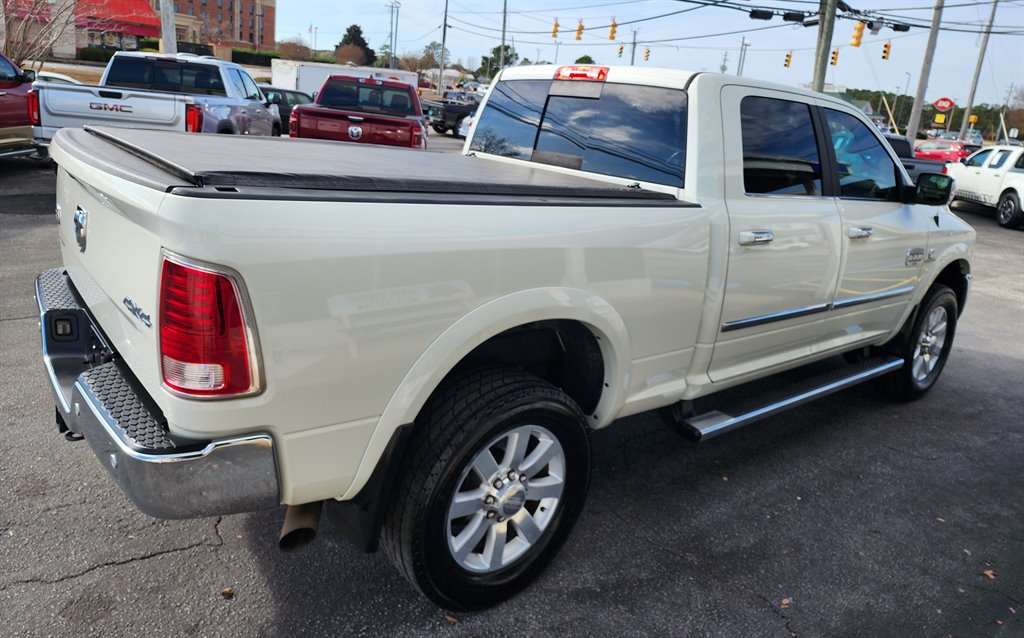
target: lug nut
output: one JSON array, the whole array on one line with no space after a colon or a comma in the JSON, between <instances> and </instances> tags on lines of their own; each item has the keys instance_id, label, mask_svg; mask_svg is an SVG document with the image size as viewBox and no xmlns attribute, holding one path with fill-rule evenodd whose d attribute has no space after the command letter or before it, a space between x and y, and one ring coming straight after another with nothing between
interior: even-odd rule
<instances>
[{"instance_id":1,"label":"lug nut","mask_svg":"<svg viewBox=\"0 0 1024 638\"><path fill-rule=\"evenodd\" d=\"M486 514L486 518L490 519L495 517L495 512L493 511L488 511Z\"/></svg>"},{"instance_id":2,"label":"lug nut","mask_svg":"<svg viewBox=\"0 0 1024 638\"><path fill-rule=\"evenodd\" d=\"M500 523L505 521L506 519L503 517L498 517L497 521Z\"/></svg>"},{"instance_id":3,"label":"lug nut","mask_svg":"<svg viewBox=\"0 0 1024 638\"><path fill-rule=\"evenodd\" d=\"M514 481L518 478L517 472L513 471L508 474L509 479L513 481Z\"/></svg>"},{"instance_id":4,"label":"lug nut","mask_svg":"<svg viewBox=\"0 0 1024 638\"><path fill-rule=\"evenodd\" d=\"M499 489L503 486L503 483L501 479L498 479L494 481L493 486L494 488Z\"/></svg>"},{"instance_id":5,"label":"lug nut","mask_svg":"<svg viewBox=\"0 0 1024 638\"><path fill-rule=\"evenodd\" d=\"M495 502L495 498L492 496L488 495L485 499L485 504L490 505L491 505Z\"/></svg>"}]
</instances>

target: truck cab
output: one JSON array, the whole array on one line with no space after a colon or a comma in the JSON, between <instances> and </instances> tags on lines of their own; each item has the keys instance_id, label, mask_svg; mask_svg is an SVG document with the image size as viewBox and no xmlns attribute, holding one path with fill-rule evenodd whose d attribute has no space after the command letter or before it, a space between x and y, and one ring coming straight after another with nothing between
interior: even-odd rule
<instances>
[{"instance_id":1,"label":"truck cab","mask_svg":"<svg viewBox=\"0 0 1024 638\"><path fill-rule=\"evenodd\" d=\"M29 113L29 103L28 94L36 75L34 71L22 69L4 54L0 52L0 157L13 157L33 154L35 150L32 143L32 131Z\"/></svg>"}]
</instances>

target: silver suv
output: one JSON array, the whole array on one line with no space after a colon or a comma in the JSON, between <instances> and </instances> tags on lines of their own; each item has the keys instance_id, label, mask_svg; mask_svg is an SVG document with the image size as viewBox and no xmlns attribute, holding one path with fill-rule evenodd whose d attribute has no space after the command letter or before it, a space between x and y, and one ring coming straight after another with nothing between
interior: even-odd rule
<instances>
[{"instance_id":1,"label":"silver suv","mask_svg":"<svg viewBox=\"0 0 1024 638\"><path fill-rule=\"evenodd\" d=\"M250 135L279 136L281 131L276 102L267 99L244 68L237 64L208 56L180 53L175 55L131 52L119 52L113 56L100 83L104 86L130 88L192 95L195 103L203 106L203 119L202 132Z\"/></svg>"}]
</instances>

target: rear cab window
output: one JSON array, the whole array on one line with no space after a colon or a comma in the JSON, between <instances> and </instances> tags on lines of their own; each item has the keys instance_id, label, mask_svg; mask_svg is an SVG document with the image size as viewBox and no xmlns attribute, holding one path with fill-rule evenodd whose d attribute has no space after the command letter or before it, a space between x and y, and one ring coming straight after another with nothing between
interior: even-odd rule
<instances>
[{"instance_id":1,"label":"rear cab window","mask_svg":"<svg viewBox=\"0 0 1024 638\"><path fill-rule=\"evenodd\" d=\"M741 116L744 189L748 194L818 196L822 195L822 167L809 104L780 99L748 95L742 99L740 107Z\"/></svg>"},{"instance_id":2,"label":"rear cab window","mask_svg":"<svg viewBox=\"0 0 1024 638\"><path fill-rule=\"evenodd\" d=\"M323 106L348 110L377 112L402 116L415 115L413 101L410 96L411 86L393 87L371 81L359 80L328 79L317 101Z\"/></svg>"},{"instance_id":3,"label":"rear cab window","mask_svg":"<svg viewBox=\"0 0 1024 638\"><path fill-rule=\"evenodd\" d=\"M495 85L477 122L469 150L539 163L678 187L683 187L687 112L687 96L684 90L597 81L563 80L506 80Z\"/></svg>"},{"instance_id":4,"label":"rear cab window","mask_svg":"<svg viewBox=\"0 0 1024 638\"><path fill-rule=\"evenodd\" d=\"M113 58L104 85L112 87L132 88L198 95L226 96L226 92L219 68L215 65L190 62L182 60L126 56Z\"/></svg>"}]
</instances>

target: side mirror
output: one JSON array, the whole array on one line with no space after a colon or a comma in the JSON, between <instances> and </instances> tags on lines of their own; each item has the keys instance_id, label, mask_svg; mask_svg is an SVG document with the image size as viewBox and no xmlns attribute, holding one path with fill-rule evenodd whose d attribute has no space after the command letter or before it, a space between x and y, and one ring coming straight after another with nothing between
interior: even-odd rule
<instances>
[{"instance_id":1,"label":"side mirror","mask_svg":"<svg viewBox=\"0 0 1024 638\"><path fill-rule=\"evenodd\" d=\"M268 102L272 104L280 104L282 100L281 99L281 95L277 93L271 93L267 95L268 99Z\"/></svg>"},{"instance_id":2,"label":"side mirror","mask_svg":"<svg viewBox=\"0 0 1024 638\"><path fill-rule=\"evenodd\" d=\"M24 83L29 83L33 82L37 79L37 75L36 71L30 70L25 70L22 75L22 79Z\"/></svg>"},{"instance_id":3,"label":"side mirror","mask_svg":"<svg viewBox=\"0 0 1024 638\"><path fill-rule=\"evenodd\" d=\"M937 206L948 205L952 200L955 187L955 179L948 175L933 173L922 173L917 177L915 193L915 203L924 205Z\"/></svg>"}]
</instances>

